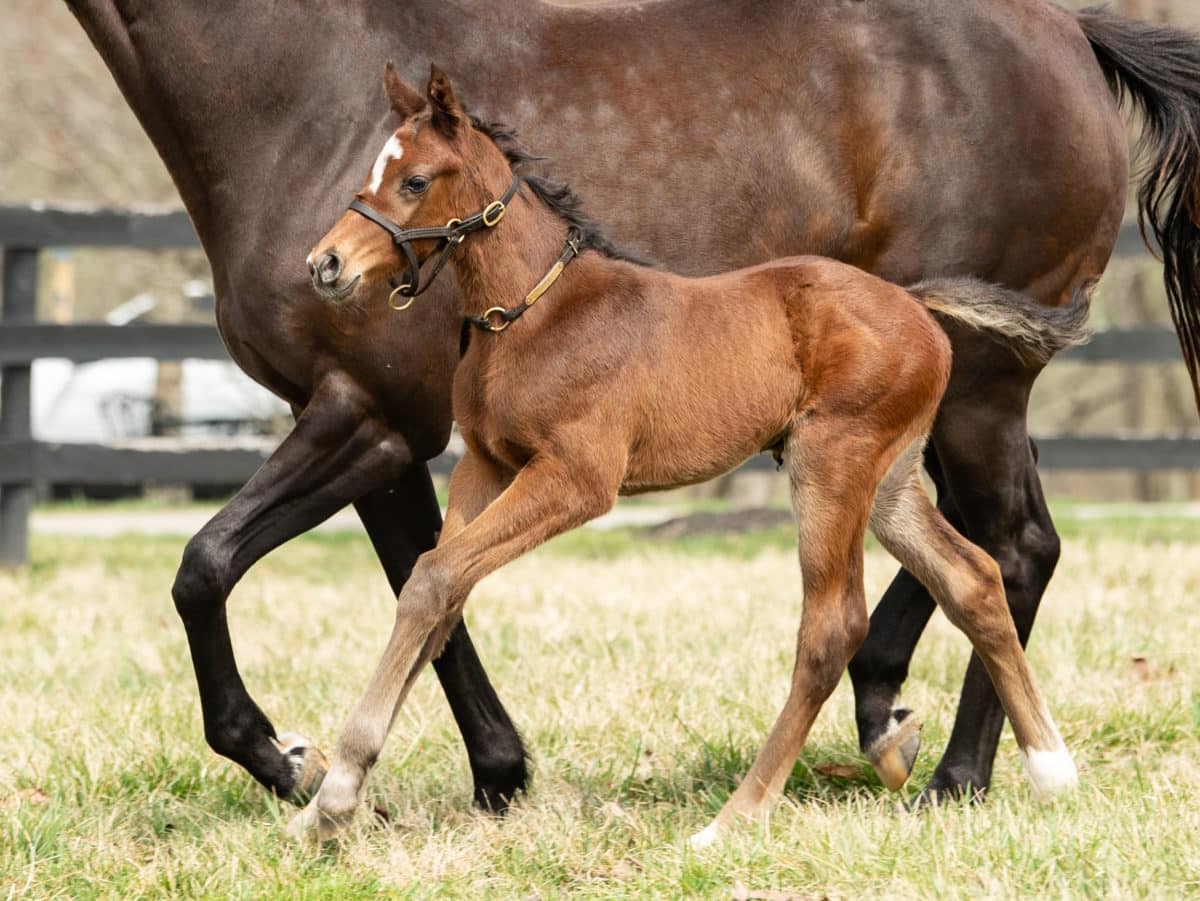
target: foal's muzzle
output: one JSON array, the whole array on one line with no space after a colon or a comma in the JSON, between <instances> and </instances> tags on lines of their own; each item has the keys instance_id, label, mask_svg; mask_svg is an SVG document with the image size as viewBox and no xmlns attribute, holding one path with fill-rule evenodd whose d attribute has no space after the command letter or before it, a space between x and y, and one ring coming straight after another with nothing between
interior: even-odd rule
<instances>
[{"instance_id":1,"label":"foal's muzzle","mask_svg":"<svg viewBox=\"0 0 1200 901\"><path fill-rule=\"evenodd\" d=\"M345 298L354 289L360 278L359 274L344 284L338 284L344 269L343 261L335 251L327 251L317 261L308 260L308 269L313 286L319 293L328 298L338 300Z\"/></svg>"},{"instance_id":2,"label":"foal's muzzle","mask_svg":"<svg viewBox=\"0 0 1200 901\"><path fill-rule=\"evenodd\" d=\"M319 288L327 288L335 286L342 270L342 260L335 252L330 251L323 254L318 261L309 263L309 272L315 286Z\"/></svg>"}]
</instances>

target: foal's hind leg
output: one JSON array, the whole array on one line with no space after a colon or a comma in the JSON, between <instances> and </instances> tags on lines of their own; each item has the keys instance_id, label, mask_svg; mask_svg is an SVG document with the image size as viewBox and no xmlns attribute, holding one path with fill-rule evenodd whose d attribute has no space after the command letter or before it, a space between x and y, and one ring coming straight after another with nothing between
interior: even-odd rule
<instances>
[{"instance_id":1,"label":"foal's hind leg","mask_svg":"<svg viewBox=\"0 0 1200 901\"><path fill-rule=\"evenodd\" d=\"M953 373L931 437L936 454L939 507L954 526L999 563L1008 604L1023 644L1028 638L1041 597L1058 562L1060 545L1043 495L1025 422L1028 397L1036 372L1027 371L1006 348L956 340ZM861 744L867 748L887 731L891 706L907 674L909 661L934 604L927 591L906 571L900 572L872 615L869 636L849 667L855 688ZM984 794L990 785L993 762L1005 715L978 654L971 656L949 742L923 797L929 799ZM980 383L978 373L987 373L987 381Z\"/></svg>"},{"instance_id":2,"label":"foal's hind leg","mask_svg":"<svg viewBox=\"0 0 1200 901\"><path fill-rule=\"evenodd\" d=\"M888 587L872 614L867 638L851 660L848 669L855 695L855 713L861 749L888 790L899 791L910 777L920 746L920 719L912 710L896 707L895 703L907 678L912 654L937 605L923 584L908 570L901 568ZM939 462L932 443L925 447L925 467L936 488L939 511L961 531L948 497Z\"/></svg>"},{"instance_id":3,"label":"foal's hind leg","mask_svg":"<svg viewBox=\"0 0 1200 901\"><path fill-rule=\"evenodd\" d=\"M1033 679L1004 596L999 567L985 553L954 531L925 495L919 476L919 447L914 445L897 461L879 489L870 520L872 531L899 562L925 585L951 621L967 635L988 672L1024 754L1028 776L1036 793L1042 798L1076 786L1076 770Z\"/></svg>"}]
</instances>

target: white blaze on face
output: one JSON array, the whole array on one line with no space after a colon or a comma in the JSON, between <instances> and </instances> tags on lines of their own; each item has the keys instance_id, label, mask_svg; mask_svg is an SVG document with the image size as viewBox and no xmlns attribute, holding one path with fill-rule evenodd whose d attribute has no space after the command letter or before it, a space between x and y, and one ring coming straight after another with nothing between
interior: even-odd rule
<instances>
[{"instance_id":1,"label":"white blaze on face","mask_svg":"<svg viewBox=\"0 0 1200 901\"><path fill-rule=\"evenodd\" d=\"M393 134L385 144L372 167L371 178L368 189L372 194L377 193L381 185L387 165L390 161L400 159L403 155L403 148L397 136Z\"/></svg>"}]
</instances>

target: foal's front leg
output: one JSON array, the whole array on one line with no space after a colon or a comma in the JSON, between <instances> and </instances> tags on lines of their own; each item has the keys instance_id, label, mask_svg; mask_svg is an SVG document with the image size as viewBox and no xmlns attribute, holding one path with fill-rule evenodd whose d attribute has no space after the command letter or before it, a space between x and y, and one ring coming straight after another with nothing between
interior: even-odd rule
<instances>
[{"instance_id":1,"label":"foal's front leg","mask_svg":"<svg viewBox=\"0 0 1200 901\"><path fill-rule=\"evenodd\" d=\"M551 457L536 457L505 487L500 473L473 454L467 454L452 475L447 530L437 547L420 558L399 597L394 627L387 646L365 693L343 727L326 779L314 800L293 820L288 833L323 840L334 837L351 819L359 806L367 775L381 751L391 726L417 674L437 654L459 618L470 590L480 579L534 547L609 510L615 500L623 471L622 461L595 464L584 471ZM471 515L478 507L485 507L477 517Z\"/></svg>"}]
</instances>

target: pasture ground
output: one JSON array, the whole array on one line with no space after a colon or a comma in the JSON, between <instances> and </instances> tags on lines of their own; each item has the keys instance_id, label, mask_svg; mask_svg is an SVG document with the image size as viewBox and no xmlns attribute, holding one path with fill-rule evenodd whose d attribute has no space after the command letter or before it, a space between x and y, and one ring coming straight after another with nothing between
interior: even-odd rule
<instances>
[{"instance_id":1,"label":"pasture ground","mask_svg":"<svg viewBox=\"0 0 1200 901\"><path fill-rule=\"evenodd\" d=\"M502 822L471 811L469 768L434 677L423 676L401 715L368 790L379 812L335 848L312 854L280 837L291 811L205 747L186 645L168 595L182 538L40 536L31 568L0 580L0 897L282 897L543 898L1176 897L1200 891L1200 521L1178 517L1078 519L1066 511L1064 553L1030 649L1031 660L1081 770L1082 788L1071 798L1039 806L1026 788L1015 743L1006 729L989 800L912 814L881 787L856 750L849 685L844 681L818 722L781 805L765 827L744 827L716 851L692 854L684 840L707 822L747 767L783 700L800 606L798 575L788 530L661 543L625 530L570 535L483 582L467 611L472 633L499 690L529 743L535 775L530 795ZM328 750L342 718L363 687L391 625L390 594L365 540L351 532L304 537L268 557L235 590L230 617L246 682L279 728L307 732ZM929 777L951 724L968 645L938 614L920 647L903 700L926 720L912 792ZM868 594L878 596L894 567L882 551L868 551Z\"/></svg>"}]
</instances>

